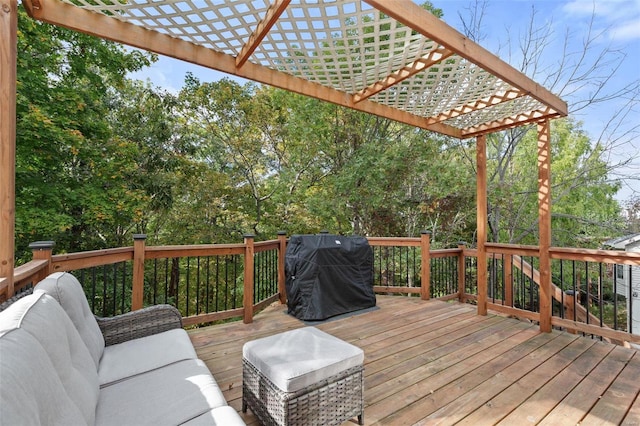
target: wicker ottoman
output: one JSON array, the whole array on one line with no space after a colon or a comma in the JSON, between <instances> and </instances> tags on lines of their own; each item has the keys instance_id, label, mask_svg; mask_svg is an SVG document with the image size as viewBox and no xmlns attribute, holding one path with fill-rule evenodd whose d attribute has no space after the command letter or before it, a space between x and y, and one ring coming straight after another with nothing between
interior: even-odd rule
<instances>
[{"instance_id":1,"label":"wicker ottoman","mask_svg":"<svg viewBox=\"0 0 640 426\"><path fill-rule=\"evenodd\" d=\"M250 408L263 425L284 425L317 426L338 425L357 416L360 425L364 424L364 404L363 351L359 348L312 327L307 327L248 342L243 347L243 412Z\"/></svg>"}]
</instances>

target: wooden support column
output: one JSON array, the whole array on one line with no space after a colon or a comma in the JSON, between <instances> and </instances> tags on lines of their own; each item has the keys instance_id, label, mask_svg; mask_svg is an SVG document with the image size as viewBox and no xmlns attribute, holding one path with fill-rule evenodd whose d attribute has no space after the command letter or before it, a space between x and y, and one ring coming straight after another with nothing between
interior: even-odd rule
<instances>
[{"instance_id":1,"label":"wooden support column","mask_svg":"<svg viewBox=\"0 0 640 426\"><path fill-rule=\"evenodd\" d=\"M144 264L145 260L146 234L133 234L134 242L133 276L132 291L132 310L138 310L143 308L144 302Z\"/></svg>"},{"instance_id":2,"label":"wooden support column","mask_svg":"<svg viewBox=\"0 0 640 426\"><path fill-rule=\"evenodd\" d=\"M430 300L430 280L431 276L430 269L430 243L431 231L422 231L421 234L421 300Z\"/></svg>"},{"instance_id":3,"label":"wooden support column","mask_svg":"<svg viewBox=\"0 0 640 426\"><path fill-rule=\"evenodd\" d=\"M17 0L0 0L0 278L4 278L7 285L7 297L12 297L14 293L14 281L15 207L15 171L16 137L17 42Z\"/></svg>"},{"instance_id":4,"label":"wooden support column","mask_svg":"<svg viewBox=\"0 0 640 426\"><path fill-rule=\"evenodd\" d=\"M478 315L487 315L487 255L486 251L488 215L487 210L487 169L486 138L485 134L477 137L477 149L476 153L477 161L477 271L478 288L477 307Z\"/></svg>"},{"instance_id":5,"label":"wooden support column","mask_svg":"<svg viewBox=\"0 0 640 426\"><path fill-rule=\"evenodd\" d=\"M550 332L552 312L551 305L551 262L549 252L551 244L551 159L550 136L550 121L546 120L538 123L537 127L538 135L538 192L539 214L539 247L540 293L539 297L540 325L541 332Z\"/></svg>"},{"instance_id":6,"label":"wooden support column","mask_svg":"<svg viewBox=\"0 0 640 426\"><path fill-rule=\"evenodd\" d=\"M279 247L278 254L278 283L279 299L281 304L285 304L287 301L286 286L285 263L286 243L287 239L285 231L279 231L278 234Z\"/></svg>"},{"instance_id":7,"label":"wooden support column","mask_svg":"<svg viewBox=\"0 0 640 426\"><path fill-rule=\"evenodd\" d=\"M243 322L246 324L253 322L254 290L254 255L255 251L254 244L254 235L248 234L244 236L245 251L244 260L244 282L243 305L244 314L243 317Z\"/></svg>"}]
</instances>

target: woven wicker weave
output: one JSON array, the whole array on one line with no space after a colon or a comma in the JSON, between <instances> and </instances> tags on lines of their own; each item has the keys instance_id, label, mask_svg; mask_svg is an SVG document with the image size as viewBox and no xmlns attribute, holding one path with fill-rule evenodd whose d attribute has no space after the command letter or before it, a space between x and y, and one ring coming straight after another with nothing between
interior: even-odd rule
<instances>
[{"instance_id":1,"label":"woven wicker weave","mask_svg":"<svg viewBox=\"0 0 640 426\"><path fill-rule=\"evenodd\" d=\"M357 416L360 425L364 424L364 378L362 365L351 368L308 387L295 392L285 393L277 387L247 360L243 358L243 413L249 408L264 426L276 425L321 426L338 425Z\"/></svg>"},{"instance_id":2,"label":"woven wicker weave","mask_svg":"<svg viewBox=\"0 0 640 426\"><path fill-rule=\"evenodd\" d=\"M159 333L176 328L182 328L182 318L180 312L172 306L168 305L155 305L139 310L108 318L95 317L105 339L105 345L107 346Z\"/></svg>"},{"instance_id":3,"label":"woven wicker weave","mask_svg":"<svg viewBox=\"0 0 640 426\"><path fill-rule=\"evenodd\" d=\"M0 312L1 312L6 309L18 300L33 293L33 286L26 288L17 293L12 297L0 303Z\"/></svg>"}]
</instances>

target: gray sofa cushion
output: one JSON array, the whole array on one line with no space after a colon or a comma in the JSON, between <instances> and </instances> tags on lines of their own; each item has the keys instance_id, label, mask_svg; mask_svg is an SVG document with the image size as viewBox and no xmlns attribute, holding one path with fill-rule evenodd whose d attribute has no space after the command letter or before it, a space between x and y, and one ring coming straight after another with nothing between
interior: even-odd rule
<instances>
[{"instance_id":1,"label":"gray sofa cushion","mask_svg":"<svg viewBox=\"0 0 640 426\"><path fill-rule=\"evenodd\" d=\"M97 370L105 345L104 338L96 320L90 308L83 290L78 280L71 274L64 272L58 272L50 275L39 283L36 287L35 292L44 292L55 298L64 309L75 326L92 356Z\"/></svg>"},{"instance_id":2,"label":"gray sofa cushion","mask_svg":"<svg viewBox=\"0 0 640 426\"><path fill-rule=\"evenodd\" d=\"M2 383L0 387L0 402L3 424L94 424L95 412L99 392L98 377L92 357L71 321L59 304L50 296L40 293L22 298L0 314L0 375Z\"/></svg>"},{"instance_id":3,"label":"gray sofa cushion","mask_svg":"<svg viewBox=\"0 0 640 426\"><path fill-rule=\"evenodd\" d=\"M137 339L106 347L101 358L98 372L101 387L122 379L180 361L188 359L196 359L197 355L186 331L182 329L176 329Z\"/></svg>"},{"instance_id":4,"label":"gray sofa cushion","mask_svg":"<svg viewBox=\"0 0 640 426\"><path fill-rule=\"evenodd\" d=\"M141 374L101 388L96 417L96 425L137 425L180 424L203 414L215 408L227 405L221 391L206 366L200 359L183 361Z\"/></svg>"},{"instance_id":5,"label":"gray sofa cushion","mask_svg":"<svg viewBox=\"0 0 640 426\"><path fill-rule=\"evenodd\" d=\"M183 426L245 426L245 423L235 410L230 405L213 409L187 422L183 423Z\"/></svg>"}]
</instances>

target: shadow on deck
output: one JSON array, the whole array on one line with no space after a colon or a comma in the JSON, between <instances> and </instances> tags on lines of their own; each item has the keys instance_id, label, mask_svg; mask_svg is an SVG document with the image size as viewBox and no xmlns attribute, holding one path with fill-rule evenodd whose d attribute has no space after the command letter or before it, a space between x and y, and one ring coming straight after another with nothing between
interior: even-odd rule
<instances>
[{"instance_id":1,"label":"shadow on deck","mask_svg":"<svg viewBox=\"0 0 640 426\"><path fill-rule=\"evenodd\" d=\"M365 353L365 424L411 425L416 424L496 424L513 425L640 424L640 352L563 332L540 333L536 325L496 315L478 316L474 306L391 296L377 296L378 310L320 324L318 328L362 348ZM190 335L199 357L204 360L220 385L229 404L240 411L242 388L242 345L249 340L305 326L302 322L286 314L286 305L273 304L257 315L252 324L233 323L192 330ZM249 412L242 415L247 424L256 424L255 417Z\"/></svg>"}]
</instances>

